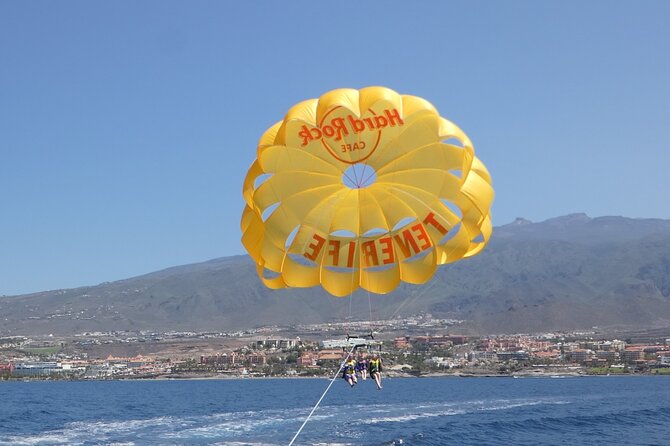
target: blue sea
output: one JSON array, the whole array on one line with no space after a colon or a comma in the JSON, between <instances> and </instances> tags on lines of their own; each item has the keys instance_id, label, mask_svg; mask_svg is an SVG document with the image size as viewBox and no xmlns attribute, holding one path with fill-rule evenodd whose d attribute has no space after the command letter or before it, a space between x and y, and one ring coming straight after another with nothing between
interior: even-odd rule
<instances>
[{"instance_id":1,"label":"blue sea","mask_svg":"<svg viewBox=\"0 0 670 446\"><path fill-rule=\"evenodd\" d=\"M295 441L295 445L617 445L670 445L670 377L641 377L509 378L422 378L386 379L380 392L369 379L351 389L339 378ZM241 379L231 380L45 382L0 382L0 445L288 445L329 383L328 379Z\"/></svg>"}]
</instances>

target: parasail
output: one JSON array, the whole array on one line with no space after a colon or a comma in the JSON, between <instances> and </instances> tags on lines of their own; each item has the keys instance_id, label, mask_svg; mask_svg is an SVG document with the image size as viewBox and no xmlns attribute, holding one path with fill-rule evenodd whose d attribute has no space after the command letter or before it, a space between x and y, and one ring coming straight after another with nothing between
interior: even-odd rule
<instances>
[{"instance_id":1,"label":"parasail","mask_svg":"<svg viewBox=\"0 0 670 446\"><path fill-rule=\"evenodd\" d=\"M399 94L385 87L368 87L361 89L338 89L291 107L284 119L268 129L259 140L256 158L249 169L243 187L245 206L241 220L242 242L256 264L259 276L269 288L321 286L334 296L347 296L359 288L381 294L390 292L402 282L421 284L431 279L438 266L475 255L485 247L492 233L490 210L494 195L489 172L475 154L471 141L461 129L440 115L434 106L420 97Z\"/></svg>"}]
</instances>

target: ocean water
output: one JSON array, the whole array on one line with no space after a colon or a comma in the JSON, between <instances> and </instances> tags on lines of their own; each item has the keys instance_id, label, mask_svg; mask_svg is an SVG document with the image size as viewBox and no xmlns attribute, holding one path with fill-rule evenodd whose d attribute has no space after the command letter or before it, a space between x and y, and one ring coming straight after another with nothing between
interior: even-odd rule
<instances>
[{"instance_id":1,"label":"ocean water","mask_svg":"<svg viewBox=\"0 0 670 446\"><path fill-rule=\"evenodd\" d=\"M670 377L503 378L426 378L386 379L380 392L369 379L352 389L338 379L297 439L295 445L619 445L670 445ZM237 380L47 382L0 382L0 445L287 445L327 386L328 379L241 379Z\"/></svg>"}]
</instances>

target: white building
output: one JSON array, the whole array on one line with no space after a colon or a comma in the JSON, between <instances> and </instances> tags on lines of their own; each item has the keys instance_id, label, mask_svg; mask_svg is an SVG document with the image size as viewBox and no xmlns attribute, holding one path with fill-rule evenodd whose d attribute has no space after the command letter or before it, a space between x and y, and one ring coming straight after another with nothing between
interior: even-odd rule
<instances>
[{"instance_id":1,"label":"white building","mask_svg":"<svg viewBox=\"0 0 670 446\"><path fill-rule=\"evenodd\" d=\"M381 342L373 341L367 339L361 338L349 338L347 339L325 340L321 342L322 347L327 349L338 348L345 348L349 349L357 345L362 345L366 346L373 345L381 345Z\"/></svg>"}]
</instances>

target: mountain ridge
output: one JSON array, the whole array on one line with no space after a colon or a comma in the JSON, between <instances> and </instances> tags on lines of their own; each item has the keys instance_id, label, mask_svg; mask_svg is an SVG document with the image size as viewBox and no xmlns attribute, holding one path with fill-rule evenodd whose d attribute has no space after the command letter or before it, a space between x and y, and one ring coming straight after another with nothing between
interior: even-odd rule
<instances>
[{"instance_id":1,"label":"mountain ridge","mask_svg":"<svg viewBox=\"0 0 670 446\"><path fill-rule=\"evenodd\" d=\"M581 329L599 325L637 326L670 323L670 219L636 219L613 216L591 218L585 214L575 213L535 223L521 218L495 229L490 245L478 256L439 268L432 281L420 286L403 284L391 294L380 296L358 291L350 298L333 298L319 287L308 289L268 290L259 281L252 261L246 256L223 257L192 264L176 266L114 282L0 298L0 334L72 334L86 331L137 330L230 331L267 325L289 325L335 321L350 318L368 320L370 312L375 320L424 313L464 320L464 330L475 332L520 332Z\"/></svg>"}]
</instances>

